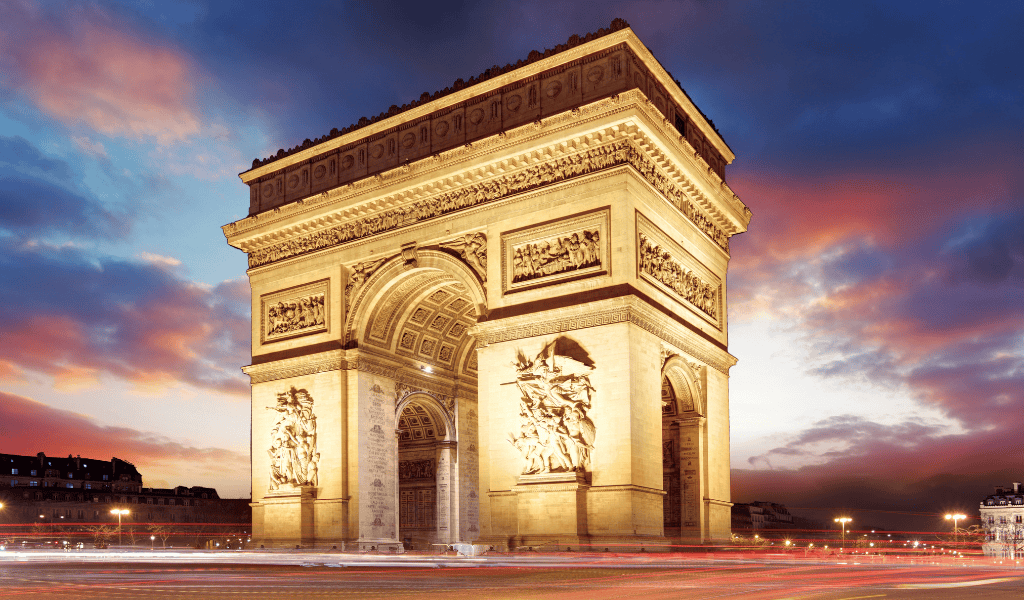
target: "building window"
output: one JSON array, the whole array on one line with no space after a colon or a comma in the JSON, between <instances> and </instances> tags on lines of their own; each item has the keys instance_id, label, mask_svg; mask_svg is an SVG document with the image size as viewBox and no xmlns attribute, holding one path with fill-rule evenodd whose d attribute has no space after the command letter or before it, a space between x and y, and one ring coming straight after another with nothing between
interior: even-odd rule
<instances>
[{"instance_id":1,"label":"building window","mask_svg":"<svg viewBox=\"0 0 1024 600\"><path fill-rule=\"evenodd\" d=\"M18 475L19 473L18 469L14 468L11 469L11 474L14 475Z\"/></svg>"},{"instance_id":2,"label":"building window","mask_svg":"<svg viewBox=\"0 0 1024 600\"><path fill-rule=\"evenodd\" d=\"M73 473L69 472L67 475L68 480L69 479L73 478Z\"/></svg>"},{"instance_id":3,"label":"building window","mask_svg":"<svg viewBox=\"0 0 1024 600\"><path fill-rule=\"evenodd\" d=\"M104 474L102 478L104 482L108 480L108 475Z\"/></svg>"},{"instance_id":4,"label":"building window","mask_svg":"<svg viewBox=\"0 0 1024 600\"><path fill-rule=\"evenodd\" d=\"M1000 524L1006 524L1007 522L1006 516L1000 516Z\"/></svg>"},{"instance_id":5,"label":"building window","mask_svg":"<svg viewBox=\"0 0 1024 600\"><path fill-rule=\"evenodd\" d=\"M1022 515L1019 515L1019 514L1015 516L1015 521L1017 524L1021 524L1022 522Z\"/></svg>"},{"instance_id":6,"label":"building window","mask_svg":"<svg viewBox=\"0 0 1024 600\"><path fill-rule=\"evenodd\" d=\"M18 480L13 480L12 479L11 484L12 487L18 485Z\"/></svg>"},{"instance_id":7,"label":"building window","mask_svg":"<svg viewBox=\"0 0 1024 600\"><path fill-rule=\"evenodd\" d=\"M153 498L147 498L147 504L153 504Z\"/></svg>"},{"instance_id":8,"label":"building window","mask_svg":"<svg viewBox=\"0 0 1024 600\"><path fill-rule=\"evenodd\" d=\"M92 489L91 483L85 483L84 485L85 489Z\"/></svg>"},{"instance_id":9,"label":"building window","mask_svg":"<svg viewBox=\"0 0 1024 600\"><path fill-rule=\"evenodd\" d=\"M33 481L35 480L31 481L30 482L29 486L37 487L38 485L38 481Z\"/></svg>"},{"instance_id":10,"label":"building window","mask_svg":"<svg viewBox=\"0 0 1024 600\"><path fill-rule=\"evenodd\" d=\"M37 470L31 470L30 473L31 476L37 476Z\"/></svg>"},{"instance_id":11,"label":"building window","mask_svg":"<svg viewBox=\"0 0 1024 600\"><path fill-rule=\"evenodd\" d=\"M67 483L66 486L67 488L72 489L74 488L74 484L72 483Z\"/></svg>"}]
</instances>

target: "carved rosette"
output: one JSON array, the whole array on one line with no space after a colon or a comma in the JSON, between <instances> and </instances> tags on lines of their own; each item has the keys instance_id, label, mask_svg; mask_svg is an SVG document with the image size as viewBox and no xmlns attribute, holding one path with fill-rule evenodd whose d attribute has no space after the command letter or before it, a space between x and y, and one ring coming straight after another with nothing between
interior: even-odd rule
<instances>
[{"instance_id":1,"label":"carved rosette","mask_svg":"<svg viewBox=\"0 0 1024 600\"><path fill-rule=\"evenodd\" d=\"M522 474L573 472L587 473L591 467L591 454L596 434L595 426L589 415L596 390L589 379L595 365L587 352L573 339L561 336L542 348L536 357L529 359L519 350L516 359L516 384L521 393L519 405L520 431L508 433L508 441L523 455L524 463Z\"/></svg>"},{"instance_id":2,"label":"carved rosette","mask_svg":"<svg viewBox=\"0 0 1024 600\"><path fill-rule=\"evenodd\" d=\"M318 486L318 466L320 455L317 451L316 417L313 413L313 399L305 389L298 389L291 387L289 391L278 393L276 405L266 408L280 413L271 431L271 443L267 452L270 457L270 492L285 487Z\"/></svg>"}]
</instances>

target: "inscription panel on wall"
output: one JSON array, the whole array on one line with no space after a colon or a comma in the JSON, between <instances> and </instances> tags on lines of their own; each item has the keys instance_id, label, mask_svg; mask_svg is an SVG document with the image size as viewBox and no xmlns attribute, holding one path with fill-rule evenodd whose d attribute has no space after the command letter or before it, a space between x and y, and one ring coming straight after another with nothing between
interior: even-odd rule
<instances>
[{"instance_id":1,"label":"inscription panel on wall","mask_svg":"<svg viewBox=\"0 0 1024 600\"><path fill-rule=\"evenodd\" d=\"M328 279L282 290L261 296L261 344L300 336L329 331L329 319L328 315L329 297Z\"/></svg>"},{"instance_id":2,"label":"inscription panel on wall","mask_svg":"<svg viewBox=\"0 0 1024 600\"><path fill-rule=\"evenodd\" d=\"M610 208L603 208L562 219L504 233L501 238L502 252L502 293L509 293L597 275L610 274Z\"/></svg>"},{"instance_id":3,"label":"inscription panel on wall","mask_svg":"<svg viewBox=\"0 0 1024 600\"><path fill-rule=\"evenodd\" d=\"M656 287L717 328L722 330L722 284L720 278L638 211L636 217L637 245L637 277Z\"/></svg>"}]
</instances>

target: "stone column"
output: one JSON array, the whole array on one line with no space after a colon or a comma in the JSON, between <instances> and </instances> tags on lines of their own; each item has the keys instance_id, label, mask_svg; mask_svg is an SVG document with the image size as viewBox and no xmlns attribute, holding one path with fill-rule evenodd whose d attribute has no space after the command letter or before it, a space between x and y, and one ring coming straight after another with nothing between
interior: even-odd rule
<instances>
[{"instance_id":1,"label":"stone column","mask_svg":"<svg viewBox=\"0 0 1024 600\"><path fill-rule=\"evenodd\" d=\"M705 461L701 451L704 445L704 417L697 416L689 418L678 419L674 423L678 428L679 441L680 509L680 538L690 538L702 542L708 539L707 522L707 512L704 501L705 491L703 483L704 473L703 465Z\"/></svg>"},{"instance_id":2,"label":"stone column","mask_svg":"<svg viewBox=\"0 0 1024 600\"><path fill-rule=\"evenodd\" d=\"M437 444L436 452L437 526L437 542L443 544L450 544L457 541L454 536L457 526L452 514L452 495L454 491L452 484L453 459L457 443L453 441L442 441Z\"/></svg>"}]
</instances>

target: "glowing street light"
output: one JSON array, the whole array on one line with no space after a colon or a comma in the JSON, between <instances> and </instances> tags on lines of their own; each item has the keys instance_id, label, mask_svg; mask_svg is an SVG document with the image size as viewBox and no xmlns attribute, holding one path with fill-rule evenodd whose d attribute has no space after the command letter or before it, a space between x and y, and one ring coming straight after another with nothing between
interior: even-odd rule
<instances>
[{"instance_id":1,"label":"glowing street light","mask_svg":"<svg viewBox=\"0 0 1024 600\"><path fill-rule=\"evenodd\" d=\"M121 520L123 515L127 515L130 511L127 509L113 509L109 512L112 514L116 514L118 517L118 545L120 546L122 542L121 533Z\"/></svg>"},{"instance_id":2,"label":"glowing street light","mask_svg":"<svg viewBox=\"0 0 1024 600\"><path fill-rule=\"evenodd\" d=\"M953 521L954 543L958 543L958 531L957 522L962 519L966 519L965 515L957 513L958 514L946 514L944 519Z\"/></svg>"},{"instance_id":3,"label":"glowing street light","mask_svg":"<svg viewBox=\"0 0 1024 600\"><path fill-rule=\"evenodd\" d=\"M834 522L841 523L842 525L842 551L845 551L845 531L847 523L852 522L852 518L845 517L834 518Z\"/></svg>"}]
</instances>

